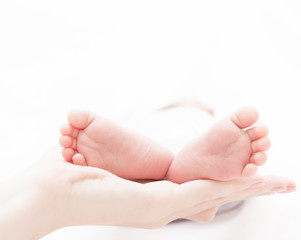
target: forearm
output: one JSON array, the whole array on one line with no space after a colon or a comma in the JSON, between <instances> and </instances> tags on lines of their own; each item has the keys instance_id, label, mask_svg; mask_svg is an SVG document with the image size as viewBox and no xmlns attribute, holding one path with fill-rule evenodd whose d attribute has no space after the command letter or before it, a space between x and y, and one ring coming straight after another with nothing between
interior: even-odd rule
<instances>
[{"instance_id":1,"label":"forearm","mask_svg":"<svg viewBox=\"0 0 301 240\"><path fill-rule=\"evenodd\" d=\"M54 222L53 213L49 207L48 203L44 201L45 197L34 184L23 175L0 184L0 239L11 240L31 240L38 239L60 227Z\"/></svg>"}]
</instances>

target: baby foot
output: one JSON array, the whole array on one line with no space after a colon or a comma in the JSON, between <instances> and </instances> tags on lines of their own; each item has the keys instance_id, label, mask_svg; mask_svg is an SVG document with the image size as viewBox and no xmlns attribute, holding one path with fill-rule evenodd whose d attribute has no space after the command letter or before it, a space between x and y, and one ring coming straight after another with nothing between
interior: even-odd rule
<instances>
[{"instance_id":1,"label":"baby foot","mask_svg":"<svg viewBox=\"0 0 301 240\"><path fill-rule=\"evenodd\" d=\"M98 167L109 171L121 177L129 179L164 179L173 157L172 153L167 149L154 142L148 138L123 128L106 119L86 111L74 110L69 113L68 118L69 124L66 124L61 127L61 133L60 144L63 148L62 153L65 160L78 165Z\"/></svg>"},{"instance_id":2,"label":"baby foot","mask_svg":"<svg viewBox=\"0 0 301 240\"><path fill-rule=\"evenodd\" d=\"M259 115L256 109L248 107L239 110L230 117L223 120L217 123L201 136L184 147L174 159L167 173L167 179L177 183L181 183L197 179L210 179L224 181L240 177L247 177L256 174L257 166L265 164L267 157L264 152L270 147L270 141L267 136L268 132L266 125L262 124L258 124L253 127L251 127L258 119Z\"/></svg>"}]
</instances>

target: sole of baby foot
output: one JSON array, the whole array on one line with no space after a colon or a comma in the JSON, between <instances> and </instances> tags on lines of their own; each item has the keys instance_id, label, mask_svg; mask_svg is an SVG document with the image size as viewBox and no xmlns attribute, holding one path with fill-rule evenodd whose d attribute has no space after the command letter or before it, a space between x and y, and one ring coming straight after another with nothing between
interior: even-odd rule
<instances>
[{"instance_id":1,"label":"sole of baby foot","mask_svg":"<svg viewBox=\"0 0 301 240\"><path fill-rule=\"evenodd\" d=\"M60 144L63 148L62 153L66 161L71 162L77 165L98 167L109 171L121 177L129 179L163 179L173 158L173 154L169 150L146 137L137 133L124 128L105 118L98 116L93 113L83 110L72 110L68 116L68 123L61 126L61 133Z\"/></svg>"},{"instance_id":2,"label":"sole of baby foot","mask_svg":"<svg viewBox=\"0 0 301 240\"><path fill-rule=\"evenodd\" d=\"M270 146L270 141L268 137L268 131L267 126L262 123L256 123L259 117L258 111L252 107L245 107L238 110L230 116L220 121L214 125L206 132L186 145L174 159L167 174L167 179L177 183L181 183L197 179L209 179L223 181L230 180L241 177L249 177L255 175L257 171L257 166L263 165L266 162L267 156L265 152Z\"/></svg>"}]
</instances>

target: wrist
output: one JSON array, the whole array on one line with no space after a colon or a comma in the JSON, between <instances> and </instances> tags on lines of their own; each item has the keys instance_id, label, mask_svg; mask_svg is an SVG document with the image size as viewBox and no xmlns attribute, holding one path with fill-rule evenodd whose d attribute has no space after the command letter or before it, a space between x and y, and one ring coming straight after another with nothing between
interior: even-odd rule
<instances>
[{"instance_id":1,"label":"wrist","mask_svg":"<svg viewBox=\"0 0 301 240\"><path fill-rule=\"evenodd\" d=\"M58 212L56 211L57 207L51 204L51 196L37 184L38 179L36 179L34 174L26 172L4 183L0 184L0 207L1 211L0 220L0 238L9 240L20 239L29 240L38 239L55 230L61 227L63 227L61 223L57 221L56 216Z\"/></svg>"}]
</instances>

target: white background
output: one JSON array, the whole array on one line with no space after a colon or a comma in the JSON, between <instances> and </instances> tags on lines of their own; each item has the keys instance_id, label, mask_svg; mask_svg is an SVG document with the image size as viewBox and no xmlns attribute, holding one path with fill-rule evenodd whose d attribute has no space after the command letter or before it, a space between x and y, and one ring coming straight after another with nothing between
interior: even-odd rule
<instances>
[{"instance_id":1,"label":"white background","mask_svg":"<svg viewBox=\"0 0 301 240\"><path fill-rule=\"evenodd\" d=\"M298 0L210 1L178 1L172 0L130 1L32 1L4 1L0 1L0 114L0 180L7 179L41 157L47 148L57 143L59 126L64 121L69 110L76 107L87 108L121 123L124 117L147 112L176 99L191 97L202 101L215 109L218 115L222 116L242 105L253 105L260 110L262 119L269 125L272 147L269 153L269 162L261 169L262 173L288 176L300 183L301 87L301 6ZM300 239L300 193L253 199L240 213L225 218L220 217L211 224L201 224L189 222L173 224L159 230L151 231L111 227L75 228L65 229L48 236L44 240L73 239L231 239Z\"/></svg>"}]
</instances>

